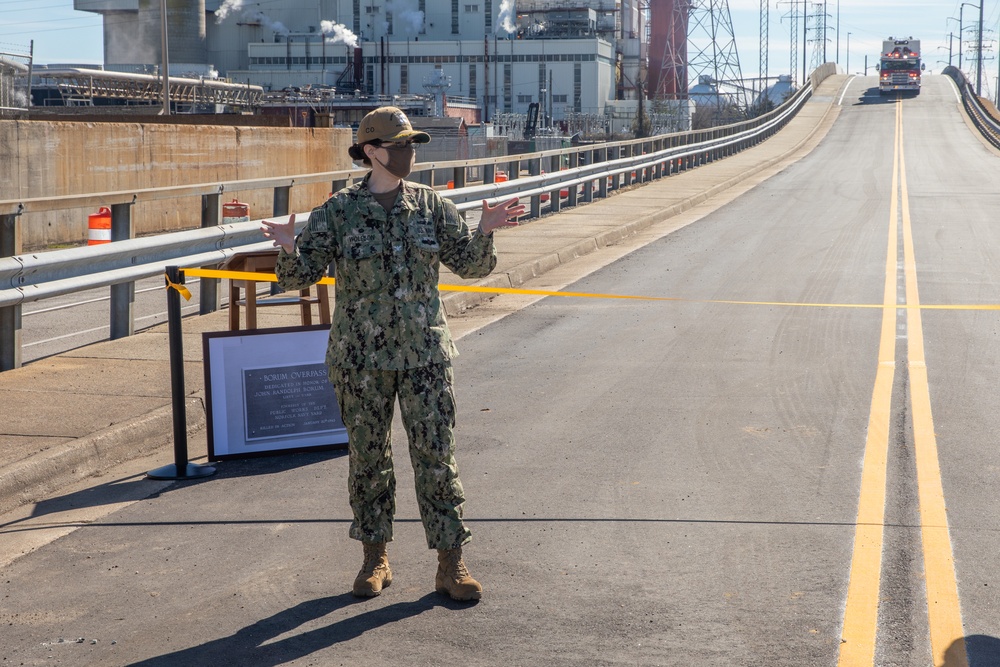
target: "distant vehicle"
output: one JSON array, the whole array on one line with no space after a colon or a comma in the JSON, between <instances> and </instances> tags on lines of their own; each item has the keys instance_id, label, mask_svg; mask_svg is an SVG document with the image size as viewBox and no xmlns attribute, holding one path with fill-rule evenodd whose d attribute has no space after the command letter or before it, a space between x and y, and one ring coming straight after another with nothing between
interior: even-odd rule
<instances>
[{"instance_id":1,"label":"distant vehicle","mask_svg":"<svg viewBox=\"0 0 1000 667\"><path fill-rule=\"evenodd\" d=\"M920 58L920 41L911 37L906 39L897 39L890 37L883 41L883 45L879 63L876 68L880 72L879 81L879 90L881 95L893 91L912 91L918 95L921 87L921 74L925 67Z\"/></svg>"}]
</instances>

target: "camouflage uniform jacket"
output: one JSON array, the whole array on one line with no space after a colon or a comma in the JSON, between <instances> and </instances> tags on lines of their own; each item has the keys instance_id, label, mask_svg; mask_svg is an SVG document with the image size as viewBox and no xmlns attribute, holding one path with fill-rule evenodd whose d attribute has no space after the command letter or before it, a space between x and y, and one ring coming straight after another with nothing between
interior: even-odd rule
<instances>
[{"instance_id":1,"label":"camouflage uniform jacket","mask_svg":"<svg viewBox=\"0 0 1000 667\"><path fill-rule=\"evenodd\" d=\"M458 354L449 332L438 288L440 262L464 279L488 276L497 263L493 237L470 231L453 204L429 187L406 181L388 215L368 189L369 174L360 182L335 193L326 203L312 211L307 225L296 239L295 253L280 252L276 267L279 285L286 290L303 289L322 278L331 262L335 263L335 308L326 360L328 367L403 370L447 361Z\"/></svg>"}]
</instances>

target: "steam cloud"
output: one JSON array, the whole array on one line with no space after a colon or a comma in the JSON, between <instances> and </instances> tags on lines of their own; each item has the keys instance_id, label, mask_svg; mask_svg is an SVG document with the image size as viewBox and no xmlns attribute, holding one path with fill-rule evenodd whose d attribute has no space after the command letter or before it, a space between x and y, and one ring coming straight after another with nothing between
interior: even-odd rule
<instances>
[{"instance_id":1,"label":"steam cloud","mask_svg":"<svg viewBox=\"0 0 1000 667\"><path fill-rule=\"evenodd\" d=\"M242 11L243 0L225 0L218 10L214 12L216 18L216 22L220 23L227 18L231 11Z\"/></svg>"},{"instance_id":2,"label":"steam cloud","mask_svg":"<svg viewBox=\"0 0 1000 667\"><path fill-rule=\"evenodd\" d=\"M406 34L417 34L422 30L424 19L424 13L418 9L418 4L417 0L389 0L386 4L386 11L392 13L394 21Z\"/></svg>"},{"instance_id":3,"label":"steam cloud","mask_svg":"<svg viewBox=\"0 0 1000 667\"><path fill-rule=\"evenodd\" d=\"M288 35L290 31L281 22L272 20L270 17L256 10L245 13L247 20L261 23L266 28L283 35Z\"/></svg>"},{"instance_id":4,"label":"steam cloud","mask_svg":"<svg viewBox=\"0 0 1000 667\"><path fill-rule=\"evenodd\" d=\"M497 30L498 34L502 30L512 34L517 30L516 26L512 19L514 11L514 3L510 0L502 0L498 17L498 25Z\"/></svg>"},{"instance_id":5,"label":"steam cloud","mask_svg":"<svg viewBox=\"0 0 1000 667\"><path fill-rule=\"evenodd\" d=\"M13 106L20 108L26 108L30 107L27 95L24 91L18 90L14 90L11 95L13 102Z\"/></svg>"},{"instance_id":6,"label":"steam cloud","mask_svg":"<svg viewBox=\"0 0 1000 667\"><path fill-rule=\"evenodd\" d=\"M337 43L341 42L350 47L356 47L358 42L357 36L349 29L345 25L336 23L332 21L323 20L320 24L321 30L323 34L328 36L327 41L333 43Z\"/></svg>"},{"instance_id":7,"label":"steam cloud","mask_svg":"<svg viewBox=\"0 0 1000 667\"><path fill-rule=\"evenodd\" d=\"M223 22L231 13L236 12L244 13L247 20L253 22L258 22L264 27L278 34L287 35L290 31L279 21L275 21L265 14L257 10L247 11L244 10L244 0L225 0L218 10L214 13L217 24Z\"/></svg>"}]
</instances>

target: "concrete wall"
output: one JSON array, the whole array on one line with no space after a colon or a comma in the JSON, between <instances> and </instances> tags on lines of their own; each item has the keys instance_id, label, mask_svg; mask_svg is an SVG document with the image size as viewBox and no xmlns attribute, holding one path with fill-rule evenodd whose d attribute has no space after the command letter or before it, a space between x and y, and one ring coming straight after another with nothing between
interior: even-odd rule
<instances>
[{"instance_id":1,"label":"concrete wall","mask_svg":"<svg viewBox=\"0 0 1000 667\"><path fill-rule=\"evenodd\" d=\"M347 150L352 140L350 130L331 128L226 127L129 123L92 123L0 120L0 200L15 200L304 174L351 168ZM69 209L47 213L26 213L20 217L24 250L86 242L89 210ZM137 204L131 211L136 236L200 227L201 215L200 197ZM290 211L307 211L327 198L331 184L294 186L291 191ZM249 204L252 219L272 214L272 190L223 194L223 202L236 197Z\"/></svg>"},{"instance_id":2,"label":"concrete wall","mask_svg":"<svg viewBox=\"0 0 1000 667\"><path fill-rule=\"evenodd\" d=\"M810 76L814 92L824 80L830 76L837 74L837 67L836 63L829 62L821 65L812 72Z\"/></svg>"}]
</instances>

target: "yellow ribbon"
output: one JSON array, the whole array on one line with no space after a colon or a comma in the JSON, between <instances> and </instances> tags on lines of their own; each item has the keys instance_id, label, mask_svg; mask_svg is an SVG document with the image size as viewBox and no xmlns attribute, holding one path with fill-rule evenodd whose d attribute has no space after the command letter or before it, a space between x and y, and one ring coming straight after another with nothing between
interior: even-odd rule
<instances>
[{"instance_id":1,"label":"yellow ribbon","mask_svg":"<svg viewBox=\"0 0 1000 667\"><path fill-rule=\"evenodd\" d=\"M166 289L172 288L178 291L181 296L186 300L190 300L192 295L189 289L182 284L172 282L167 274L164 274L167 285Z\"/></svg>"},{"instance_id":2,"label":"yellow ribbon","mask_svg":"<svg viewBox=\"0 0 1000 667\"><path fill-rule=\"evenodd\" d=\"M1000 304L934 305L930 304L911 305L903 304L890 305L878 304L818 303L688 299L679 297L667 297L609 294L477 286L438 284L440 291L568 297L585 298L643 300L648 301L666 301L682 303L696 303L782 307L839 308L874 309L893 308L903 310L917 308L924 310L958 310L977 311L1000 310ZM274 274L191 268L184 270L186 276L238 280L251 280L259 282L276 282L278 277ZM335 278L325 277L317 282L329 285L335 284Z\"/></svg>"}]
</instances>

